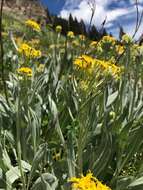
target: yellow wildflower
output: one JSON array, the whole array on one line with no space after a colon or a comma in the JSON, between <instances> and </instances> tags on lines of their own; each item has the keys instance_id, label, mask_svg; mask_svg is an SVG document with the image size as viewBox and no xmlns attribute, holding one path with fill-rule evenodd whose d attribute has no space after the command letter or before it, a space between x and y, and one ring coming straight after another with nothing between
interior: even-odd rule
<instances>
[{"instance_id":1,"label":"yellow wildflower","mask_svg":"<svg viewBox=\"0 0 143 190\"><path fill-rule=\"evenodd\" d=\"M62 26L58 25L57 27L56 25L56 31L57 33L61 33L62 29Z\"/></svg>"},{"instance_id":2,"label":"yellow wildflower","mask_svg":"<svg viewBox=\"0 0 143 190\"><path fill-rule=\"evenodd\" d=\"M68 181L71 182L72 182L72 188L75 190L111 190L108 186L104 185L96 178L95 178L91 172L90 172L85 176L82 175L80 178L73 177Z\"/></svg>"},{"instance_id":3,"label":"yellow wildflower","mask_svg":"<svg viewBox=\"0 0 143 190\"><path fill-rule=\"evenodd\" d=\"M37 45L41 42L40 41L39 39L31 39L33 40L29 41L29 44L32 45Z\"/></svg>"},{"instance_id":4,"label":"yellow wildflower","mask_svg":"<svg viewBox=\"0 0 143 190\"><path fill-rule=\"evenodd\" d=\"M97 41L93 41L90 43L90 47L96 47L97 45Z\"/></svg>"},{"instance_id":5,"label":"yellow wildflower","mask_svg":"<svg viewBox=\"0 0 143 190\"><path fill-rule=\"evenodd\" d=\"M115 49L116 47L116 51L120 56L124 51L124 47L121 45L116 45Z\"/></svg>"},{"instance_id":6,"label":"yellow wildflower","mask_svg":"<svg viewBox=\"0 0 143 190\"><path fill-rule=\"evenodd\" d=\"M126 34L125 33L122 37L122 42L125 43L132 43L133 41L133 39L131 38L132 37Z\"/></svg>"},{"instance_id":7,"label":"yellow wildflower","mask_svg":"<svg viewBox=\"0 0 143 190\"><path fill-rule=\"evenodd\" d=\"M111 74L113 77L118 78L121 72L121 68L112 63L111 62L97 59L95 59L87 55L81 55L81 56L75 59L74 64L75 65L82 69L85 69L90 72L90 73L94 71L94 69L99 68L101 71Z\"/></svg>"},{"instance_id":8,"label":"yellow wildflower","mask_svg":"<svg viewBox=\"0 0 143 190\"><path fill-rule=\"evenodd\" d=\"M32 69L28 67L20 67L22 68L18 68L17 71L19 74L23 74L30 77L32 76Z\"/></svg>"},{"instance_id":9,"label":"yellow wildflower","mask_svg":"<svg viewBox=\"0 0 143 190\"><path fill-rule=\"evenodd\" d=\"M102 40L100 40L104 43L111 43L113 46L116 42L116 39L114 37L110 36L106 35L108 36L103 36Z\"/></svg>"},{"instance_id":10,"label":"yellow wildflower","mask_svg":"<svg viewBox=\"0 0 143 190\"><path fill-rule=\"evenodd\" d=\"M83 41L85 40L85 36L83 35L79 35L79 39Z\"/></svg>"},{"instance_id":11,"label":"yellow wildflower","mask_svg":"<svg viewBox=\"0 0 143 190\"><path fill-rule=\"evenodd\" d=\"M36 58L41 57L41 51L39 50L37 50L29 46L28 44L25 43L21 44L21 45L18 50L19 53L21 53L27 57L32 58Z\"/></svg>"},{"instance_id":12,"label":"yellow wildflower","mask_svg":"<svg viewBox=\"0 0 143 190\"><path fill-rule=\"evenodd\" d=\"M24 23L29 27L38 32L42 31L41 30L40 25L36 22L32 20L28 19L30 20L28 20Z\"/></svg>"},{"instance_id":13,"label":"yellow wildflower","mask_svg":"<svg viewBox=\"0 0 143 190\"><path fill-rule=\"evenodd\" d=\"M78 66L80 68L86 69L87 68L91 67L94 61L95 60L91 57L87 55L81 55L81 56L75 59L74 64Z\"/></svg>"},{"instance_id":14,"label":"yellow wildflower","mask_svg":"<svg viewBox=\"0 0 143 190\"><path fill-rule=\"evenodd\" d=\"M74 38L75 37L74 32L70 31L68 31L67 36L67 37L72 38Z\"/></svg>"},{"instance_id":15,"label":"yellow wildflower","mask_svg":"<svg viewBox=\"0 0 143 190\"><path fill-rule=\"evenodd\" d=\"M79 42L77 40L73 40L72 43L73 46L79 46Z\"/></svg>"},{"instance_id":16,"label":"yellow wildflower","mask_svg":"<svg viewBox=\"0 0 143 190\"><path fill-rule=\"evenodd\" d=\"M95 65L99 66L99 68L103 71L112 75L113 77L118 78L121 73L121 69L122 71L121 67L119 67L112 63L108 61L101 60L95 59Z\"/></svg>"},{"instance_id":17,"label":"yellow wildflower","mask_svg":"<svg viewBox=\"0 0 143 190\"><path fill-rule=\"evenodd\" d=\"M38 68L37 69L38 72L43 72L45 68L45 65L43 64L39 64Z\"/></svg>"},{"instance_id":18,"label":"yellow wildflower","mask_svg":"<svg viewBox=\"0 0 143 190\"><path fill-rule=\"evenodd\" d=\"M23 40L22 37L16 37L15 40L16 44L19 45L21 44Z\"/></svg>"}]
</instances>

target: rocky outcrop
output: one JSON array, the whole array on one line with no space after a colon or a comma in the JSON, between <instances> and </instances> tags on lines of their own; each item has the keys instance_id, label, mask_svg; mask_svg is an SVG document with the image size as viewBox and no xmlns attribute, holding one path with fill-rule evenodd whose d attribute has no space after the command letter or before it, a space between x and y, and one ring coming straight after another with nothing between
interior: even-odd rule
<instances>
[{"instance_id":1,"label":"rocky outcrop","mask_svg":"<svg viewBox=\"0 0 143 190\"><path fill-rule=\"evenodd\" d=\"M46 12L44 8L39 1L33 0L5 0L4 5L4 10L19 14L24 15L29 18L38 17L43 18L41 17L45 18L46 16Z\"/></svg>"}]
</instances>

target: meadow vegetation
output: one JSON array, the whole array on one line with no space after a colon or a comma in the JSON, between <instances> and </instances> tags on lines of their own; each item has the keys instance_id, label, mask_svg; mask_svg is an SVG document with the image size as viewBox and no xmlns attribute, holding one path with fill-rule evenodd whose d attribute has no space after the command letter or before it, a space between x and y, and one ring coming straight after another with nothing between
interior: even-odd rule
<instances>
[{"instance_id":1,"label":"meadow vegetation","mask_svg":"<svg viewBox=\"0 0 143 190\"><path fill-rule=\"evenodd\" d=\"M99 41L91 41L82 34L76 35L70 30L65 37L61 35L62 27L57 25L54 32L50 25L40 25L34 20L23 20L19 21L4 14L2 23L3 27L1 42L1 51L0 112L0 188L8 190L31 190L66 190L70 189L77 190L143 190L143 92L142 88L143 84L143 45L139 45L132 37L125 33L120 41L109 35L105 36Z\"/></svg>"}]
</instances>

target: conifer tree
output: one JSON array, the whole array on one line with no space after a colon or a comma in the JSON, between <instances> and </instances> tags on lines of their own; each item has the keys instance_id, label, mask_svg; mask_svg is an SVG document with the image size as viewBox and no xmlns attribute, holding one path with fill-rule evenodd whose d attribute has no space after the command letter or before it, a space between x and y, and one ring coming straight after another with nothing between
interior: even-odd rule
<instances>
[{"instance_id":1,"label":"conifer tree","mask_svg":"<svg viewBox=\"0 0 143 190\"><path fill-rule=\"evenodd\" d=\"M122 38L122 37L125 33L122 26L120 26L119 37L120 41Z\"/></svg>"}]
</instances>

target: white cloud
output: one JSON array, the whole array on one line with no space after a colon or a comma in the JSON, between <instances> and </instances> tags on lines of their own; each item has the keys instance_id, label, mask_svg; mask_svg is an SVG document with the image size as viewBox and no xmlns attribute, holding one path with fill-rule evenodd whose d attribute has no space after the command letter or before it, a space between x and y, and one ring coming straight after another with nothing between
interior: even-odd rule
<instances>
[{"instance_id":1,"label":"white cloud","mask_svg":"<svg viewBox=\"0 0 143 190\"><path fill-rule=\"evenodd\" d=\"M72 13L73 17L75 17L79 20L83 19L86 22L84 23L89 23L89 22L91 18L91 10L88 4L88 1L87 0L83 0L78 4L77 5L77 1L73 3L74 5L73 7L72 4L73 0L69 0L71 1L68 1L61 12L60 11L60 16L64 18L68 18L70 13ZM106 13L105 9L103 5L106 5L107 4L107 0L97 0L96 9L96 13L94 17L94 22L97 26L101 24L105 18L106 17ZM69 7L67 6L68 4L69 6ZM75 7L77 8L74 8Z\"/></svg>"},{"instance_id":2,"label":"white cloud","mask_svg":"<svg viewBox=\"0 0 143 190\"><path fill-rule=\"evenodd\" d=\"M106 17L107 17L106 24L107 29L114 33L118 31L118 28L113 28L113 26L116 22L116 27L120 25L124 25L123 26L127 32L132 33L134 26L135 28L136 13L136 9L134 5L135 1L131 0L130 1L130 3L128 3L124 0L96 0L96 7L95 14L93 20L93 25L94 23L97 27L101 27L100 26ZM88 4L88 0L67 0L64 7L63 8L60 13L60 16L64 18L68 18L70 13L71 13L73 17L75 17L80 21L82 18L86 24L89 23L91 16L91 10ZM118 7L110 10L108 6L112 4L110 3L115 3L120 6ZM124 21L126 21L129 19L127 17L128 15L132 15L133 20L127 24L128 23ZM139 8L139 12L143 11L143 6L140 5ZM138 1L142 4L143 0ZM140 29L140 34L142 31L142 29Z\"/></svg>"},{"instance_id":3,"label":"white cloud","mask_svg":"<svg viewBox=\"0 0 143 190\"><path fill-rule=\"evenodd\" d=\"M75 0L67 0L65 3L64 7L62 8L67 9L74 9L75 8L80 4L81 0L76 0L76 3Z\"/></svg>"}]
</instances>

